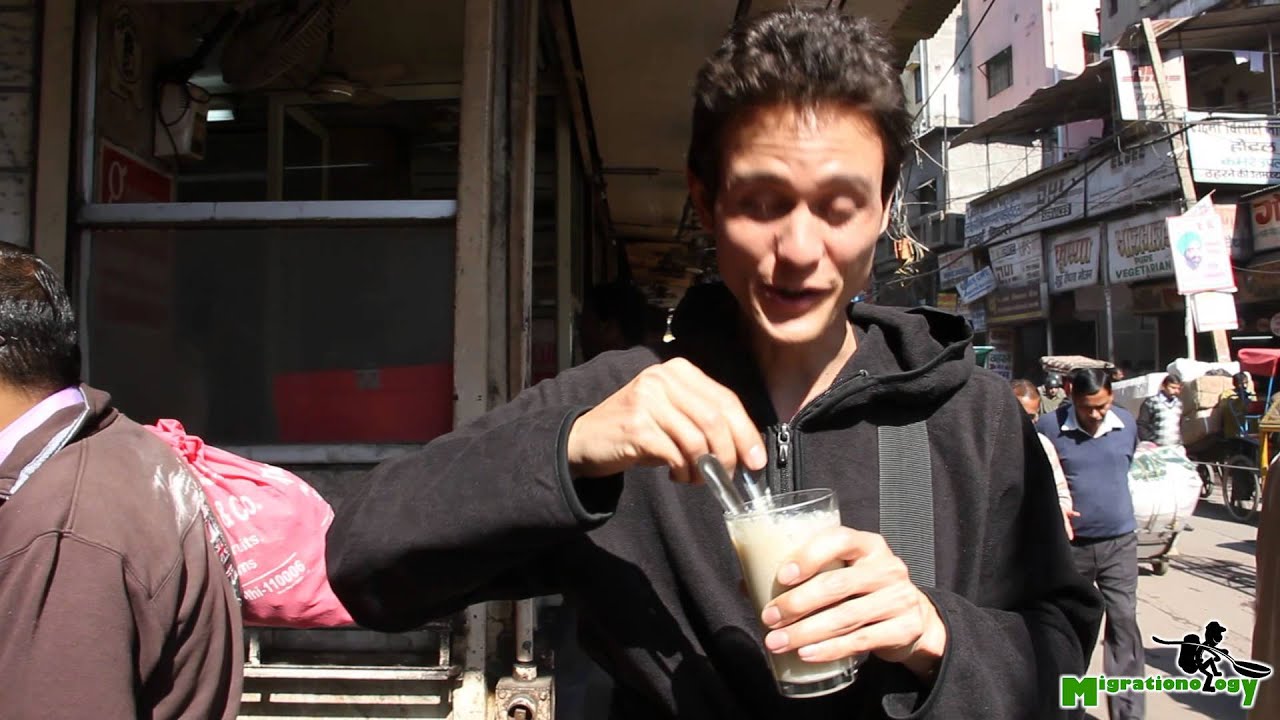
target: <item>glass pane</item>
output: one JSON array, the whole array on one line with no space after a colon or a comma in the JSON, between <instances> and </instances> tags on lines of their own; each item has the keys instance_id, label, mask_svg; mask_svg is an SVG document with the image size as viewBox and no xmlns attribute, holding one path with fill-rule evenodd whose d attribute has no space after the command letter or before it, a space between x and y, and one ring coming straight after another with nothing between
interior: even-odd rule
<instances>
[{"instance_id":1,"label":"glass pane","mask_svg":"<svg viewBox=\"0 0 1280 720\"><path fill-rule=\"evenodd\" d=\"M334 14L327 0L301 0L289 3L114 3L101 12L94 135L98 140L94 194L98 202L451 199L456 191L458 119L456 89L461 79L462 0L408 3L397 0L361 0ZM270 138L269 108L274 101L285 109L279 138ZM284 159L277 177L270 177L269 156L272 147L280 147ZM307 27L309 31L281 39L271 31L290 17L284 26ZM202 41L214 49L206 55L199 54Z\"/></svg>"},{"instance_id":2,"label":"glass pane","mask_svg":"<svg viewBox=\"0 0 1280 720\"><path fill-rule=\"evenodd\" d=\"M453 227L434 226L407 228L152 230L100 231L93 234L90 253L87 339L91 383L112 393L122 410L143 423L170 416L210 442L228 444L336 442L418 442L449 430L452 414Z\"/></svg>"}]
</instances>

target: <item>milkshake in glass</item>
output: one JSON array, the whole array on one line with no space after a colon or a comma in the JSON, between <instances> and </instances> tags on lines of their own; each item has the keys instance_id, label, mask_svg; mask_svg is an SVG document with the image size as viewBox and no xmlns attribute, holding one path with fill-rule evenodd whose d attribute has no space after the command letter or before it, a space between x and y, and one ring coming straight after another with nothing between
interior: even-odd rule
<instances>
[{"instance_id":1,"label":"milkshake in glass","mask_svg":"<svg viewBox=\"0 0 1280 720\"><path fill-rule=\"evenodd\" d=\"M822 530L840 525L840 517L833 490L813 489L779 494L747 502L743 514L724 516L741 564L748 592L758 611L789 588L775 582L779 569L805 542ZM769 654L775 678L783 695L790 697L813 697L837 691L851 684L865 655L828 662L805 662L794 650L783 654ZM836 562L822 571L843 567L844 563Z\"/></svg>"}]
</instances>

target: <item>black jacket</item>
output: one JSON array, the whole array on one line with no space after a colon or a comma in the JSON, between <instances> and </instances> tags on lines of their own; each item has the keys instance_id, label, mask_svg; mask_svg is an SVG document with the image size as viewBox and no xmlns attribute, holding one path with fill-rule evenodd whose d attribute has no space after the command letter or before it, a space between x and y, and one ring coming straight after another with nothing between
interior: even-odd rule
<instances>
[{"instance_id":1,"label":"black jacket","mask_svg":"<svg viewBox=\"0 0 1280 720\"><path fill-rule=\"evenodd\" d=\"M851 315L860 347L832 387L786 423L790 461L779 464L779 423L740 333L732 299L713 289L678 313L675 342L658 350L641 348L607 354L526 391L515 400L420 450L381 465L341 509L329 533L328 565L333 586L359 623L378 629L401 631L478 601L562 592L578 602L585 648L616 679L614 718L1021 718L1055 715L1060 673L1084 674L1100 620L1101 598L1072 568L1051 473L1038 440L1003 379L975 367L964 321L936 311L854 306ZM748 411L770 439L770 483L776 488L835 487L845 526L878 530L877 425L928 420L934 477L937 588L926 589L948 629L948 647L933 688L926 688L901 666L869 659L852 688L824 697L799 701L780 698L769 673L758 615L740 589L740 571L716 502L707 487L675 485L665 469L636 468L617 478L573 481L563 448L573 420L652 364L678 353L742 396Z\"/></svg>"}]
</instances>

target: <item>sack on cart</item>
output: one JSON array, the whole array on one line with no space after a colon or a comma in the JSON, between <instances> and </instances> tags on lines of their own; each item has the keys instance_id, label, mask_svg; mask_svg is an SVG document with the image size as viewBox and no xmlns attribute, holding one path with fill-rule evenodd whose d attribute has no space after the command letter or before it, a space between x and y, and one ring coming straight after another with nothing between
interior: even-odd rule
<instances>
[{"instance_id":1,"label":"sack on cart","mask_svg":"<svg viewBox=\"0 0 1280 720\"><path fill-rule=\"evenodd\" d=\"M1139 530L1155 530L1178 526L1193 514L1200 497L1201 479L1194 464L1188 459L1183 446L1157 446L1151 443L1141 443L1136 451L1129 473L1129 484L1133 502L1135 517Z\"/></svg>"},{"instance_id":2,"label":"sack on cart","mask_svg":"<svg viewBox=\"0 0 1280 720\"><path fill-rule=\"evenodd\" d=\"M278 467L263 464L205 444L199 437L187 434L180 421L166 419L145 427L170 445L200 479L214 521L209 523L210 541L222 554L223 538L231 554L228 578L239 587L242 600L241 611L246 625L301 628L339 627L353 624L353 620L333 592L327 578L325 559L325 534L334 517L331 506L307 482Z\"/></svg>"}]
</instances>

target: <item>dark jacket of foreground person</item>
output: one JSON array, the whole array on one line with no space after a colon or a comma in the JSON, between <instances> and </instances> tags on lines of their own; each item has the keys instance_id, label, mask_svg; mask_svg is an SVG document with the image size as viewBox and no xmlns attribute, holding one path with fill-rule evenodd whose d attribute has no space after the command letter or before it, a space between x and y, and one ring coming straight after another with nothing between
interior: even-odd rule
<instances>
[{"instance_id":1,"label":"dark jacket of foreground person","mask_svg":"<svg viewBox=\"0 0 1280 720\"><path fill-rule=\"evenodd\" d=\"M781 425L739 333L736 310L727 293L705 292L680 307L675 342L658 350L641 348L607 354L524 392L517 399L420 450L382 465L343 507L329 533L328 564L334 588L359 622L375 629L403 631L477 601L564 592L581 608L581 638L588 651L616 680L613 717L640 720L659 718L1029 718L1058 716L1058 675L1085 673L1085 652L1095 644L1102 604L1097 593L1072 568L1050 468L1038 439L1003 379L974 366L966 323L946 313L855 305L849 313L860 345L833 387ZM769 481L775 489L830 487L836 489L845 526L872 531L879 529L877 425L928 420L934 486L937 588L923 588L938 609L948 631L948 648L931 687L897 665L870 658L851 687L826 697L793 701L780 697L769 672L758 614L739 589L742 577L716 502L709 488L671 483L667 468L637 468L614 478L576 481L569 474L564 445L573 420L654 363L682 354L738 395L769 441ZM790 437L787 463L779 462L779 434Z\"/></svg>"}]
</instances>

